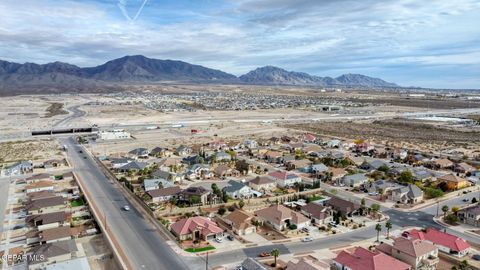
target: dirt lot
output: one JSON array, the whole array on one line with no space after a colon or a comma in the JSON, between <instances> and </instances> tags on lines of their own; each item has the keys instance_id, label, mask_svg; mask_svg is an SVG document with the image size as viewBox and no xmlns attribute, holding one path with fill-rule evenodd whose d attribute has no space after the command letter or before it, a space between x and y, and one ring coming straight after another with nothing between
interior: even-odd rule
<instances>
[{"instance_id":1,"label":"dirt lot","mask_svg":"<svg viewBox=\"0 0 480 270\"><path fill-rule=\"evenodd\" d=\"M424 98L420 99L410 98L398 98L394 97L390 98L380 97L373 99L366 99L364 97L356 99L349 99L349 101L358 103L371 104L386 104L394 106L400 106L421 108L438 109L478 108L480 107L480 102L474 101L468 101L448 99L428 99Z\"/></svg>"},{"instance_id":2,"label":"dirt lot","mask_svg":"<svg viewBox=\"0 0 480 270\"><path fill-rule=\"evenodd\" d=\"M60 147L56 141L45 139L47 140L16 141L0 143L0 162L13 162L23 160L53 159L57 157L61 157L61 153L59 151Z\"/></svg>"},{"instance_id":3,"label":"dirt lot","mask_svg":"<svg viewBox=\"0 0 480 270\"><path fill-rule=\"evenodd\" d=\"M384 120L369 122L347 122L300 124L293 124L285 126L288 128L293 128L301 130L305 130L326 136L330 136L349 139L364 139L379 143L392 143L398 146L427 151L438 151L438 149L444 149L454 147L463 148L463 150L472 150L479 149L480 143L478 139L480 136L480 131L463 131L444 128L415 121L400 119L394 119L392 120Z\"/></svg>"},{"instance_id":4,"label":"dirt lot","mask_svg":"<svg viewBox=\"0 0 480 270\"><path fill-rule=\"evenodd\" d=\"M61 103L51 103L51 104L46 110L46 112L45 117L48 118L58 115L67 114L69 113L63 109L63 104Z\"/></svg>"}]
</instances>

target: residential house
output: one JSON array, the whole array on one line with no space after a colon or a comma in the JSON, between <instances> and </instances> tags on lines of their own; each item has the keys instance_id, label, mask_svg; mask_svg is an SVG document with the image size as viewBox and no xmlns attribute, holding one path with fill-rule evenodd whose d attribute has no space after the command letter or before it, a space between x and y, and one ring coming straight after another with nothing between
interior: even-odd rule
<instances>
[{"instance_id":1,"label":"residential house","mask_svg":"<svg viewBox=\"0 0 480 270\"><path fill-rule=\"evenodd\" d=\"M54 197L38 199L34 201L29 202L25 207L26 210L29 215L35 214L46 213L59 212L57 211L65 210L66 207L65 200L62 196L56 196Z\"/></svg>"},{"instance_id":2,"label":"residential house","mask_svg":"<svg viewBox=\"0 0 480 270\"><path fill-rule=\"evenodd\" d=\"M308 203L308 204L301 207L301 213L310 218L312 223L315 224L326 224L332 221L331 208L329 207L324 206L320 204L312 202Z\"/></svg>"},{"instance_id":3,"label":"residential house","mask_svg":"<svg viewBox=\"0 0 480 270\"><path fill-rule=\"evenodd\" d=\"M330 267L319 261L313 261L312 259L308 259L308 258L303 257L299 259L294 258L288 262L286 269L289 270L330 270Z\"/></svg>"},{"instance_id":4,"label":"residential house","mask_svg":"<svg viewBox=\"0 0 480 270\"><path fill-rule=\"evenodd\" d=\"M171 225L171 230L174 235L180 240L185 240L189 239L194 240L205 240L203 241L213 240L214 238L218 238L223 237L224 230L219 227L216 223L205 217L201 216L192 217L183 219L176 222Z\"/></svg>"},{"instance_id":5,"label":"residential house","mask_svg":"<svg viewBox=\"0 0 480 270\"><path fill-rule=\"evenodd\" d=\"M176 158L164 158L159 161L155 162L156 165L158 165L158 169L164 171L172 171L172 168L176 168L178 169L181 165L181 160Z\"/></svg>"},{"instance_id":6,"label":"residential house","mask_svg":"<svg viewBox=\"0 0 480 270\"><path fill-rule=\"evenodd\" d=\"M301 160L293 160L286 163L286 166L288 170L297 170L305 173L310 171L310 167L312 164L313 163L309 160L307 159L303 159Z\"/></svg>"},{"instance_id":7,"label":"residential house","mask_svg":"<svg viewBox=\"0 0 480 270\"><path fill-rule=\"evenodd\" d=\"M41 181L51 181L52 179L52 175L47 173L43 173L39 174L36 174L29 177L25 179L27 185L28 184L29 184Z\"/></svg>"},{"instance_id":8,"label":"residential house","mask_svg":"<svg viewBox=\"0 0 480 270\"><path fill-rule=\"evenodd\" d=\"M271 268L267 268L264 264L260 262L257 259L249 257L242 262L240 270L267 270Z\"/></svg>"},{"instance_id":9,"label":"residential house","mask_svg":"<svg viewBox=\"0 0 480 270\"><path fill-rule=\"evenodd\" d=\"M47 265L52 264L57 262L61 262L70 260L75 257L78 250L75 240L71 239L72 240L68 240L51 243L40 245L33 247L30 251L30 256L28 256L28 269L31 270L44 269Z\"/></svg>"},{"instance_id":10,"label":"residential house","mask_svg":"<svg viewBox=\"0 0 480 270\"><path fill-rule=\"evenodd\" d=\"M316 144L307 144L302 150L304 153L309 155L313 153L321 152L323 149L322 147ZM314 154L313 156L315 156Z\"/></svg>"},{"instance_id":11,"label":"residential house","mask_svg":"<svg viewBox=\"0 0 480 270\"><path fill-rule=\"evenodd\" d=\"M4 177L9 176L15 176L23 174L32 172L33 170L33 163L30 161L21 161L5 167L0 171L0 176Z\"/></svg>"},{"instance_id":12,"label":"residential house","mask_svg":"<svg viewBox=\"0 0 480 270\"><path fill-rule=\"evenodd\" d=\"M268 174L268 176L269 176L274 179L279 187L290 187L294 186L295 183L299 183L303 181L302 180L301 177L296 174L290 172L284 171L276 171Z\"/></svg>"},{"instance_id":13,"label":"residential house","mask_svg":"<svg viewBox=\"0 0 480 270\"><path fill-rule=\"evenodd\" d=\"M223 151L222 151L215 153L213 157L216 162L223 162L230 161L232 158L233 157L229 154Z\"/></svg>"},{"instance_id":14,"label":"residential house","mask_svg":"<svg viewBox=\"0 0 480 270\"><path fill-rule=\"evenodd\" d=\"M387 166L387 162L386 164L383 160L377 159L374 159L370 160L365 160L359 167L360 169L368 171L372 171L377 170L381 167L383 166Z\"/></svg>"},{"instance_id":15,"label":"residential house","mask_svg":"<svg viewBox=\"0 0 480 270\"><path fill-rule=\"evenodd\" d=\"M254 149L258 148L258 144L257 141L250 139L248 139L243 141L243 146L249 149Z\"/></svg>"},{"instance_id":16,"label":"residential house","mask_svg":"<svg viewBox=\"0 0 480 270\"><path fill-rule=\"evenodd\" d=\"M150 153L148 149L144 148L137 148L132 150L128 153L130 157L135 159L142 158L148 158L148 157Z\"/></svg>"},{"instance_id":17,"label":"residential house","mask_svg":"<svg viewBox=\"0 0 480 270\"><path fill-rule=\"evenodd\" d=\"M437 178L437 182L440 183L445 183L448 190L458 190L469 186L470 184L468 180L457 176L453 174L449 174L438 177Z\"/></svg>"},{"instance_id":18,"label":"residential house","mask_svg":"<svg viewBox=\"0 0 480 270\"><path fill-rule=\"evenodd\" d=\"M456 172L465 174L469 173L471 174L474 170L475 172L476 168L465 162L461 162L463 163L459 163L454 166L454 171Z\"/></svg>"},{"instance_id":19,"label":"residential house","mask_svg":"<svg viewBox=\"0 0 480 270\"><path fill-rule=\"evenodd\" d=\"M458 257L462 257L468 254L470 250L470 245L463 239L453 235L437 230L433 228L429 228L425 231L421 230L413 229L407 232L408 237L406 238L413 239L418 239L426 241L431 243L437 247L441 251L448 254Z\"/></svg>"},{"instance_id":20,"label":"residential house","mask_svg":"<svg viewBox=\"0 0 480 270\"><path fill-rule=\"evenodd\" d=\"M46 244L51 243L68 240L72 239L71 230L69 226L62 226L60 227L52 228L44 230L39 232L38 237L39 235L39 242L42 244Z\"/></svg>"},{"instance_id":21,"label":"residential house","mask_svg":"<svg viewBox=\"0 0 480 270\"><path fill-rule=\"evenodd\" d=\"M361 206L353 202L348 201L340 198L338 197L332 197L327 203L328 206L332 207L332 209L340 213L341 215L346 216L350 216L357 213Z\"/></svg>"},{"instance_id":22,"label":"residential house","mask_svg":"<svg viewBox=\"0 0 480 270\"><path fill-rule=\"evenodd\" d=\"M343 177L347 175L347 171L345 169L341 168L329 167L327 171L328 172L329 172L331 176L331 180L335 182L339 182L339 180L343 178Z\"/></svg>"},{"instance_id":23,"label":"residential house","mask_svg":"<svg viewBox=\"0 0 480 270\"><path fill-rule=\"evenodd\" d=\"M428 181L432 181L436 180L436 176L433 172L428 169L423 167L418 167L420 168L415 168L412 173L415 180L416 181L421 181L422 183Z\"/></svg>"},{"instance_id":24,"label":"residential house","mask_svg":"<svg viewBox=\"0 0 480 270\"><path fill-rule=\"evenodd\" d=\"M374 192L378 193L382 195L387 195L391 194L392 191L402 186L396 183L381 179L379 180L377 180L370 184L370 185L371 186L366 189L370 192Z\"/></svg>"},{"instance_id":25,"label":"residential house","mask_svg":"<svg viewBox=\"0 0 480 270\"><path fill-rule=\"evenodd\" d=\"M31 215L26 217L25 222L41 231L46 229L53 228L61 226L70 226L70 225L67 219L67 214L62 211L60 212L47 213L45 214Z\"/></svg>"},{"instance_id":26,"label":"residential house","mask_svg":"<svg viewBox=\"0 0 480 270\"><path fill-rule=\"evenodd\" d=\"M211 192L200 186L201 187L189 187L186 189L182 190L179 194L179 200L182 200L187 202L191 202L193 197L199 198L200 203L205 204L212 201L212 199Z\"/></svg>"},{"instance_id":27,"label":"residential house","mask_svg":"<svg viewBox=\"0 0 480 270\"><path fill-rule=\"evenodd\" d=\"M308 172L309 172L315 176L316 178L320 178L323 177L328 170L328 167L321 163L317 163L319 164L314 164L310 166Z\"/></svg>"},{"instance_id":28,"label":"residential house","mask_svg":"<svg viewBox=\"0 0 480 270\"><path fill-rule=\"evenodd\" d=\"M310 225L310 220L306 217L300 213L292 210L282 205L272 205L272 206L256 211L255 215L258 219L258 220L271 226L275 229L280 231L294 226L298 229L301 229L309 225Z\"/></svg>"},{"instance_id":29,"label":"residential house","mask_svg":"<svg viewBox=\"0 0 480 270\"><path fill-rule=\"evenodd\" d=\"M190 180L203 179L210 179L214 177L214 173L210 170L210 166L207 164L194 164L189 167L186 174L186 178Z\"/></svg>"},{"instance_id":30,"label":"residential house","mask_svg":"<svg viewBox=\"0 0 480 270\"><path fill-rule=\"evenodd\" d=\"M187 156L191 154L192 154L192 150L191 148L184 145L182 145L177 148L176 147L175 153L179 156Z\"/></svg>"},{"instance_id":31,"label":"residential house","mask_svg":"<svg viewBox=\"0 0 480 270\"><path fill-rule=\"evenodd\" d=\"M148 167L150 165L146 162L143 162L133 161L119 168L118 167L118 171L124 172L135 171L133 172L138 172Z\"/></svg>"},{"instance_id":32,"label":"residential house","mask_svg":"<svg viewBox=\"0 0 480 270\"><path fill-rule=\"evenodd\" d=\"M174 186L170 181L163 179L145 179L143 183L144 188L145 192L161 188L166 188Z\"/></svg>"},{"instance_id":33,"label":"residential house","mask_svg":"<svg viewBox=\"0 0 480 270\"><path fill-rule=\"evenodd\" d=\"M231 180L229 180L227 186L223 188L223 192L224 190L228 196L235 199L246 199L250 198L254 196L254 193L251 188L243 183L237 181Z\"/></svg>"},{"instance_id":34,"label":"residential house","mask_svg":"<svg viewBox=\"0 0 480 270\"><path fill-rule=\"evenodd\" d=\"M454 163L448 159L444 158L442 159L436 159L430 160L427 164L432 167L436 169L451 169L454 167Z\"/></svg>"},{"instance_id":35,"label":"residential house","mask_svg":"<svg viewBox=\"0 0 480 270\"><path fill-rule=\"evenodd\" d=\"M51 160L44 161L43 164L43 168L48 169L62 167L67 165L65 160L63 159L49 159Z\"/></svg>"},{"instance_id":36,"label":"residential house","mask_svg":"<svg viewBox=\"0 0 480 270\"><path fill-rule=\"evenodd\" d=\"M48 180L49 181L44 180L42 181L35 182L30 184L25 187L25 190L27 194L35 192L44 191L53 191L54 189L54 185L52 181Z\"/></svg>"},{"instance_id":37,"label":"residential house","mask_svg":"<svg viewBox=\"0 0 480 270\"><path fill-rule=\"evenodd\" d=\"M165 188L149 190L147 193L150 198L151 198L153 203L166 202L167 202L173 199L173 198L177 198L181 191L180 187L176 186L173 186L169 187L165 187Z\"/></svg>"},{"instance_id":38,"label":"residential house","mask_svg":"<svg viewBox=\"0 0 480 270\"><path fill-rule=\"evenodd\" d=\"M419 203L423 201L424 192L417 186L413 184L409 184L408 186L402 187L392 190L391 199L393 201L398 203L409 204L414 204Z\"/></svg>"},{"instance_id":39,"label":"residential house","mask_svg":"<svg viewBox=\"0 0 480 270\"><path fill-rule=\"evenodd\" d=\"M376 250L384 253L408 264L412 267L413 270L435 270L439 261L438 252L438 248L429 242L418 239L408 239L403 237L395 238L392 245L385 243L383 243L377 246Z\"/></svg>"},{"instance_id":40,"label":"residential house","mask_svg":"<svg viewBox=\"0 0 480 270\"><path fill-rule=\"evenodd\" d=\"M410 270L411 266L399 260L380 252L376 251L370 251L362 247L356 247L352 252L344 251L346 250L341 251L333 261L333 265L335 269L342 270Z\"/></svg>"},{"instance_id":41,"label":"residential house","mask_svg":"<svg viewBox=\"0 0 480 270\"><path fill-rule=\"evenodd\" d=\"M342 182L346 185L350 187L360 187L364 185L364 184L368 182L368 179L366 175L362 173L355 173L357 174L347 175L342 178Z\"/></svg>"},{"instance_id":42,"label":"residential house","mask_svg":"<svg viewBox=\"0 0 480 270\"><path fill-rule=\"evenodd\" d=\"M327 142L327 146L331 148L340 148L340 147L342 143L340 140L337 139L333 139Z\"/></svg>"},{"instance_id":43,"label":"residential house","mask_svg":"<svg viewBox=\"0 0 480 270\"><path fill-rule=\"evenodd\" d=\"M256 232L256 228L253 224L252 226L252 221L254 217L254 215L247 212L243 210L237 209L234 210L234 211L227 215L224 219L225 222L230 225L234 233L241 236L249 234L254 233Z\"/></svg>"},{"instance_id":44,"label":"residential house","mask_svg":"<svg viewBox=\"0 0 480 270\"><path fill-rule=\"evenodd\" d=\"M460 221L466 224L477 227L480 227L480 205L476 204L476 205L469 206L459 210L457 214L457 217L458 215Z\"/></svg>"},{"instance_id":45,"label":"residential house","mask_svg":"<svg viewBox=\"0 0 480 270\"><path fill-rule=\"evenodd\" d=\"M223 164L219 164L213 171L216 177L223 179L224 179L227 177L236 177L240 176L240 172L237 170L228 166L229 165Z\"/></svg>"},{"instance_id":46,"label":"residential house","mask_svg":"<svg viewBox=\"0 0 480 270\"><path fill-rule=\"evenodd\" d=\"M364 143L359 143L355 145L355 151L361 153L367 153L372 151L375 150L375 147L369 143L367 142L362 142Z\"/></svg>"},{"instance_id":47,"label":"residential house","mask_svg":"<svg viewBox=\"0 0 480 270\"><path fill-rule=\"evenodd\" d=\"M283 155L283 153L278 151L268 150L264 155L264 157L268 162L273 163L279 163L281 158Z\"/></svg>"},{"instance_id":48,"label":"residential house","mask_svg":"<svg viewBox=\"0 0 480 270\"><path fill-rule=\"evenodd\" d=\"M257 191L262 192L264 193L273 191L276 187L276 182L271 178L267 176L258 176L248 182L248 185L253 189Z\"/></svg>"},{"instance_id":49,"label":"residential house","mask_svg":"<svg viewBox=\"0 0 480 270\"><path fill-rule=\"evenodd\" d=\"M150 151L150 155L156 157L162 158L169 157L174 154L173 153L173 152L167 148L159 147L155 147Z\"/></svg>"},{"instance_id":50,"label":"residential house","mask_svg":"<svg viewBox=\"0 0 480 270\"><path fill-rule=\"evenodd\" d=\"M317 137L315 135L308 133L303 135L303 141L306 143L315 143L317 141Z\"/></svg>"},{"instance_id":51,"label":"residential house","mask_svg":"<svg viewBox=\"0 0 480 270\"><path fill-rule=\"evenodd\" d=\"M121 158L118 158L112 159L111 158L110 163L113 169L117 169L122 167L133 161L134 160L130 158L126 158L125 157Z\"/></svg>"}]
</instances>

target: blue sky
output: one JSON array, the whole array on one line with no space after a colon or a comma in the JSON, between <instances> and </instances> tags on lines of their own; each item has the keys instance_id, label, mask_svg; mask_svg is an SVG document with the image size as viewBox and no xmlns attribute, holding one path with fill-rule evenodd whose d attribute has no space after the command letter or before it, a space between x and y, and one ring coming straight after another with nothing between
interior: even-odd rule
<instances>
[{"instance_id":1,"label":"blue sky","mask_svg":"<svg viewBox=\"0 0 480 270\"><path fill-rule=\"evenodd\" d=\"M219 69L238 75L260 66L271 65L321 76L338 76L344 73L359 73L380 78L406 86L416 86L442 88L480 88L480 0L439 0L431 1L417 0L364 0L360 1L330 0L148 0L135 21L129 20L118 6L124 6L128 17L133 18L145 0L97 0L69 1L47 0L0 0L0 59L9 61L46 63L58 60L82 66L93 66L124 55L142 54L148 57L163 59L176 59Z\"/></svg>"}]
</instances>

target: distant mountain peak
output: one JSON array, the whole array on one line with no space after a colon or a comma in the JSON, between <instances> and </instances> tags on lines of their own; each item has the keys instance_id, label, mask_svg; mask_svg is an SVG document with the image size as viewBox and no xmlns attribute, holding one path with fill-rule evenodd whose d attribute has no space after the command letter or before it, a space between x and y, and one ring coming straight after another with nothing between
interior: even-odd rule
<instances>
[{"instance_id":1,"label":"distant mountain peak","mask_svg":"<svg viewBox=\"0 0 480 270\"><path fill-rule=\"evenodd\" d=\"M239 77L217 70L176 60L162 60L149 58L142 55L127 55L94 67L81 68L75 65L58 61L41 65L34 63L19 64L0 60L0 94L8 94L19 89L26 92L41 91L45 89L49 91L81 91L81 89L97 89L101 86L108 86L111 82L142 83L148 83L166 81L172 81L198 83L234 83L268 85L324 86L398 87L397 85L380 79L358 74L347 73L336 78L315 76L302 72L288 71L282 68L270 65L257 68Z\"/></svg>"}]
</instances>

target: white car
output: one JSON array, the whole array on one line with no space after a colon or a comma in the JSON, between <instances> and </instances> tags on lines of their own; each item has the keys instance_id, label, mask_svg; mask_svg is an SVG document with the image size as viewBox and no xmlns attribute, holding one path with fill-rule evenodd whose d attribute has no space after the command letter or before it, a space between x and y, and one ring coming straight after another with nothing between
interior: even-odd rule
<instances>
[{"instance_id":1,"label":"white car","mask_svg":"<svg viewBox=\"0 0 480 270\"><path fill-rule=\"evenodd\" d=\"M124 205L126 206L123 206L123 210L128 211L130 210L130 207L128 205Z\"/></svg>"},{"instance_id":2,"label":"white car","mask_svg":"<svg viewBox=\"0 0 480 270\"><path fill-rule=\"evenodd\" d=\"M217 243L221 243L223 240L223 238L215 238L215 240Z\"/></svg>"},{"instance_id":3,"label":"white car","mask_svg":"<svg viewBox=\"0 0 480 270\"><path fill-rule=\"evenodd\" d=\"M304 237L302 240L302 242L309 242L313 241L313 238L311 237Z\"/></svg>"}]
</instances>

